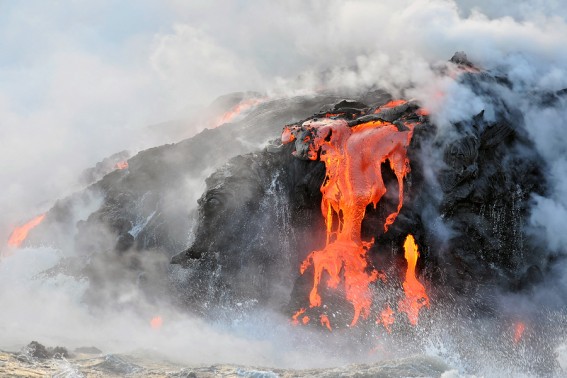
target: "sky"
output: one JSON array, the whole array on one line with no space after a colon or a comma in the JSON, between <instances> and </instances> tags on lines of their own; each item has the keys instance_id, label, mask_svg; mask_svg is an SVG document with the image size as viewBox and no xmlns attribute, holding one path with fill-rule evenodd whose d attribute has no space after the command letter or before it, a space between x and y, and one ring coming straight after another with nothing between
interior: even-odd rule
<instances>
[{"instance_id":1,"label":"sky","mask_svg":"<svg viewBox=\"0 0 567 378\"><path fill-rule=\"evenodd\" d=\"M565 46L567 7L559 0L502 1L434 0L412 1L327 0L270 2L249 1L115 0L86 1L76 0L0 0L0 185L1 231L22 222L47 209L53 201L77 190L76 181L81 171L115 152L125 149L135 152L153 145L140 131L149 125L171 120L185 119L195 110L227 92L252 90L294 94L294 90L318 86L317 73L326 70L333 72L332 79L341 84L360 85L374 82L395 87L414 81L426 80L425 67L429 62L448 59L456 50L465 50L473 60L484 64L517 50L535 53L543 59L559 65L567 60ZM353 66L359 70L357 75L339 68ZM556 85L561 86L564 80L561 76Z\"/></svg>"}]
</instances>

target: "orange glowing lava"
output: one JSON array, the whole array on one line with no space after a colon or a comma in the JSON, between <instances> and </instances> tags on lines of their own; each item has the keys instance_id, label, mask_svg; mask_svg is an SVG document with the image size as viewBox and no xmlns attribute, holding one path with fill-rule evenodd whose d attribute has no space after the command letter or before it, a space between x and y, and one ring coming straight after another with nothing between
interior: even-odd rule
<instances>
[{"instance_id":1,"label":"orange glowing lava","mask_svg":"<svg viewBox=\"0 0 567 378\"><path fill-rule=\"evenodd\" d=\"M418 322L418 317L420 309L424 306L429 307L429 298L422 283L417 279L415 269L419 255L418 248L413 236L411 234L407 236L404 244L405 258L408 265L406 272L405 279L403 283L403 287L405 294L405 298L401 299L398 304L398 310L406 313L411 324L415 326Z\"/></svg>"},{"instance_id":2,"label":"orange glowing lava","mask_svg":"<svg viewBox=\"0 0 567 378\"><path fill-rule=\"evenodd\" d=\"M325 113L325 117L328 118L339 117L345 115L345 113Z\"/></svg>"},{"instance_id":3,"label":"orange glowing lava","mask_svg":"<svg viewBox=\"0 0 567 378\"><path fill-rule=\"evenodd\" d=\"M305 314L306 309L304 308L302 308L296 312L292 317L292 324L294 325L298 325L299 323L299 319L298 321L299 316L301 316L304 312Z\"/></svg>"},{"instance_id":4,"label":"orange glowing lava","mask_svg":"<svg viewBox=\"0 0 567 378\"><path fill-rule=\"evenodd\" d=\"M327 315L322 314L320 318L321 325L325 327L330 331L332 331L332 329L328 318Z\"/></svg>"},{"instance_id":5,"label":"orange glowing lava","mask_svg":"<svg viewBox=\"0 0 567 378\"><path fill-rule=\"evenodd\" d=\"M302 274L312 265L314 273L314 282L309 298L311 308L322 305L319 289L324 272L328 274L326 282L327 287L335 288L343 281L347 298L353 306L354 314L351 325L355 325L360 317L368 318L372 301L370 284L380 278L385 279L377 270L369 268L366 254L375 241L361 241L361 228L367 205L372 204L375 208L387 190L382 178L381 165L387 161L397 178L399 190L397 210L388 216L384 225L385 232L400 212L403 202L404 178L409 171L409 161L407 157L407 149L413 133L413 127L408 131L400 131L391 123L379 121L364 123L351 128L344 119L313 119L304 123L301 128L311 131L302 142L308 143L307 157L312 160L320 159L326 165L326 177L321 188L323 198L321 206L326 225L326 244L323 249L311 252L302 264L300 270ZM288 143L296 139L298 128L287 127L282 134L282 142Z\"/></svg>"},{"instance_id":6,"label":"orange glowing lava","mask_svg":"<svg viewBox=\"0 0 567 378\"><path fill-rule=\"evenodd\" d=\"M45 217L45 214L41 214L20 227L16 227L10 236L7 244L11 247L16 247L14 248L20 247L27 237L29 232L43 221Z\"/></svg>"},{"instance_id":7,"label":"orange glowing lava","mask_svg":"<svg viewBox=\"0 0 567 378\"><path fill-rule=\"evenodd\" d=\"M387 307L380 313L380 317L377 319L377 323L382 323L384 327L388 332L389 333L391 333L391 326L394 324L395 320L394 312L388 304Z\"/></svg>"},{"instance_id":8,"label":"orange glowing lava","mask_svg":"<svg viewBox=\"0 0 567 378\"><path fill-rule=\"evenodd\" d=\"M163 324L163 320L161 316L156 316L152 318L150 322L150 325L152 329L159 329L161 328Z\"/></svg>"},{"instance_id":9,"label":"orange glowing lava","mask_svg":"<svg viewBox=\"0 0 567 378\"><path fill-rule=\"evenodd\" d=\"M398 99L400 100L394 100L390 101L384 105L380 106L375 112L375 113L379 113L380 111L384 109L388 109L396 107L407 103L407 101L402 99Z\"/></svg>"},{"instance_id":10,"label":"orange glowing lava","mask_svg":"<svg viewBox=\"0 0 567 378\"><path fill-rule=\"evenodd\" d=\"M215 127L232 121L242 113L256 106L265 101L265 99L261 98L253 98L247 99L242 101L233 107L228 111L220 117L216 123Z\"/></svg>"},{"instance_id":11,"label":"orange glowing lava","mask_svg":"<svg viewBox=\"0 0 567 378\"><path fill-rule=\"evenodd\" d=\"M420 116L429 116L430 112L426 109L424 108L421 108L417 109L415 113Z\"/></svg>"},{"instance_id":12,"label":"orange glowing lava","mask_svg":"<svg viewBox=\"0 0 567 378\"><path fill-rule=\"evenodd\" d=\"M519 343L523 336L526 327L524 322L516 322L514 326L514 342L515 344Z\"/></svg>"},{"instance_id":13,"label":"orange glowing lava","mask_svg":"<svg viewBox=\"0 0 567 378\"><path fill-rule=\"evenodd\" d=\"M129 166L127 161L121 161L117 163L116 163L114 167L115 169L122 170L127 169Z\"/></svg>"}]
</instances>

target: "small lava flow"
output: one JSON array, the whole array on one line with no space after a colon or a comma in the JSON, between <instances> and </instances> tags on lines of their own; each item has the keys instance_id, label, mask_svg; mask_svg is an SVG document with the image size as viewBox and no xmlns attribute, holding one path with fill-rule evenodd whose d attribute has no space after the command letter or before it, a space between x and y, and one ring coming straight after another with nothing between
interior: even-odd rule
<instances>
[{"instance_id":1,"label":"small lava flow","mask_svg":"<svg viewBox=\"0 0 567 378\"><path fill-rule=\"evenodd\" d=\"M15 228L11 234L8 240L8 246L16 248L20 247L27 237L29 232L43 221L45 217L45 214L42 214L35 217L23 225Z\"/></svg>"}]
</instances>

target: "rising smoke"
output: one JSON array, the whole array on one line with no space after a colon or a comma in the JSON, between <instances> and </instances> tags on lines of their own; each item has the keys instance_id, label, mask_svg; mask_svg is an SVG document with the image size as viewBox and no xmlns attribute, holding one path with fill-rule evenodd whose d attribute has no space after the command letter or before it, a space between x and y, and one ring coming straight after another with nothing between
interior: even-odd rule
<instances>
[{"instance_id":1,"label":"rising smoke","mask_svg":"<svg viewBox=\"0 0 567 378\"><path fill-rule=\"evenodd\" d=\"M441 137L451 131L450 124L469 119L484 110L489 119L497 108L487 99L440 71L447 69L444 62L457 50L463 50L479 68L509 77L510 89L497 93L508 103L523 109L524 128L545 161L546 193L533 197L528 233L542 248L541 259L561 259L567 250L567 237L563 231L567 213L566 101L559 91L567 87L567 54L564 47L567 36L567 6L551 1L481 2L444 0L412 1L293 1L280 4L256 3L185 2L172 0L158 6L149 1L135 3L143 16L155 12L157 21L149 21L150 29L133 29L112 46L105 46L105 36L93 37L85 25L96 30L97 23L115 12L112 0L87 7L66 3L50 7L39 2L22 5L0 5L9 22L3 27L9 37L20 35L21 43L9 42L16 63L0 60L7 67L0 93L0 159L3 167L0 177L4 189L0 195L0 235L7 239L11 226L49 209L53 201L82 188L77 181L83 169L124 148L133 152L169 141L146 132L142 126L179 118L188 135L202 130L206 123L196 122L195 110L229 91L258 90L275 99L325 91L357 93L380 87L397 96L415 99L431 112L432 121L439 127ZM19 250L0 264L0 304L11 311L2 311L0 322L5 346L19 345L40 337L78 347L77 340L123 350L135 345L149 345L158 337L166 353L182 358L196 352L189 362L201 362L221 344L228 344L224 360L243 363L287 364L273 356L263 359L266 343L233 338L169 309L169 303L147 304L131 287L102 291L104 299L123 294L124 303L143 302L128 314L115 310L93 316L79 304L87 283L81 280L68 282L59 275L38 282L30 279L57 264L62 252L45 247L37 250ZM567 303L567 263L555 264L549 278L528 297L501 299L505 305L533 302L560 305ZM166 319L179 318L165 333L181 335L173 342L148 328L148 319L159 313ZM206 329L192 336L200 348L179 353L187 345L183 329ZM202 176L184 187L195 200L203 189ZM149 262L148 272L155 273L155 280L168 269L160 259ZM74 235L68 235L65 253L73 253ZM41 325L30 326L36 313L45 313ZM441 224L439 238L444 239L452 230ZM439 156L432 155L432 170L438 169ZM219 156L218 162L210 162L209 170L230 156ZM106 339L118 329L125 330L113 340ZM78 209L79 219L86 220L89 213ZM188 202L171 199L170 207ZM551 99L538 99L540 93L550 94ZM70 25L60 22L72 13ZM31 52L41 41L47 47ZM247 355L234 352L248 348Z\"/></svg>"}]
</instances>

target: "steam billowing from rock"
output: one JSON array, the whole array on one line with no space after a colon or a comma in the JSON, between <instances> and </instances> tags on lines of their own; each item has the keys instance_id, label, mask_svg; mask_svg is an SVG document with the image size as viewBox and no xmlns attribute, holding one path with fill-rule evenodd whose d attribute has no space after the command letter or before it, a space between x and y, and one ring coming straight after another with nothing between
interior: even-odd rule
<instances>
[{"instance_id":1,"label":"steam billowing from rock","mask_svg":"<svg viewBox=\"0 0 567 378\"><path fill-rule=\"evenodd\" d=\"M138 46L151 39L152 46L125 48L126 54L148 58L134 70L87 55L61 53L34 62L48 62L56 76L34 82L50 82L32 99L18 102L20 89L0 90L0 113L5 121L2 155L7 163L0 177L6 189L0 197L4 215L0 232L9 235L7 224L47 212L41 224L30 232L22 247L52 246L42 257L50 262L34 280L72 281L81 294L52 291L5 291L0 297L6 308L0 326L8 341L18 339L11 322L35 311L20 311L18 296L39 304L51 297L65 309L80 301L102 317L108 309L132 311L146 323L162 308L174 308L208 318L236 323L245 315L263 308L286 316L308 304L309 277L299 275L298 264L325 240L320 188L325 175L322 163L295 159L289 146L281 147L277 138L283 126L341 111L353 127L372 109L393 99L406 98L410 105L381 116L390 123L413 114L415 104L427 110L408 150L412 169L405 186L404 207L386 234L379 227L397 205L395 178L386 166L383 173L388 191L377 210L368 209L362 228L363 238L380 240L368 254L371 266L389 267L384 272L394 284L405 267L402 255L402 240L410 230L419 244L418 272L432 298L432 309L424 312L421 327L408 331L402 321L394 332L408 350L421 352L452 331L463 371L480 372L487 353L465 346L463 339L494 353L497 365L513 356L535 361L518 369L541 373L557 372L553 349L563 341L562 312L567 300L565 220L567 216L566 107L565 9L560 5L543 2L498 3L434 0L426 2L395 1L295 2L285 5L226 5L210 19L194 6L173 2L176 26L127 45ZM251 95L255 105L233 123L200 133L194 138L137 153L138 149L173 141L172 136L156 135L167 128L171 135L190 135L218 122L187 122L186 103L203 101L230 90L261 91L229 96L217 102L234 104ZM482 344L487 334L504 335L516 324L520 348ZM127 113L129 123L146 124L181 117L185 120L158 125L143 138L133 129L121 129ZM435 322L451 313L471 315L464 323L479 333L462 337L458 323ZM338 323L348 323L350 307L328 290ZM135 155L114 155L80 177L84 190L72 185L86 165L125 148ZM3 286L18 288L13 259L5 258ZM394 303L402 288L376 288L375 296ZM349 330L368 341L384 330L363 333L374 319L363 327ZM77 189L77 193L50 205L50 200ZM5 70L21 80L28 70ZM85 77L115 78L96 83ZM445 61L458 48L469 54L457 53L450 62ZM204 111L190 119L208 118ZM240 43L254 34L254 43ZM7 247L2 254L22 251ZM38 339L34 334L20 343Z\"/></svg>"}]
</instances>

